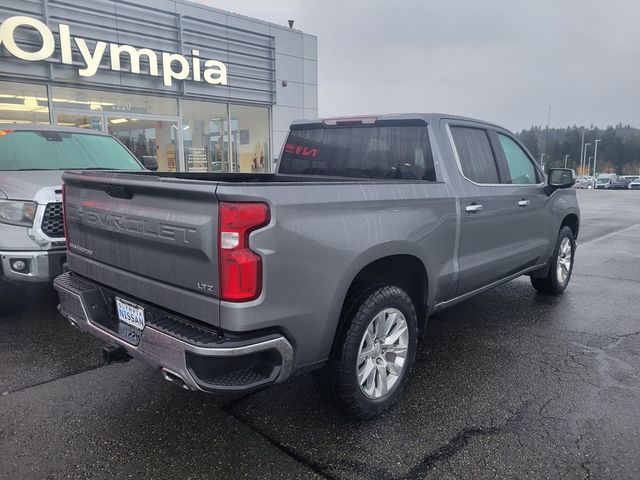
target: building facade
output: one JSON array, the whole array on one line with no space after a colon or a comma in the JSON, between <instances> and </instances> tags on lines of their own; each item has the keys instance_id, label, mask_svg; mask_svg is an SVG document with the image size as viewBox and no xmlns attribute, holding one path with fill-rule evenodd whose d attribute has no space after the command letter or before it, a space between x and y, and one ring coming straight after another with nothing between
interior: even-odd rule
<instances>
[{"instance_id":1,"label":"building facade","mask_svg":"<svg viewBox=\"0 0 640 480\"><path fill-rule=\"evenodd\" d=\"M0 10L0 123L28 122L57 124L104 130L116 136L138 156L156 156L161 171L271 172L274 155L278 155L290 123L297 118L317 118L317 37L290 28L253 19L184 0L93 0L89 2L69 2L62 0L6 0Z\"/></svg>"}]
</instances>

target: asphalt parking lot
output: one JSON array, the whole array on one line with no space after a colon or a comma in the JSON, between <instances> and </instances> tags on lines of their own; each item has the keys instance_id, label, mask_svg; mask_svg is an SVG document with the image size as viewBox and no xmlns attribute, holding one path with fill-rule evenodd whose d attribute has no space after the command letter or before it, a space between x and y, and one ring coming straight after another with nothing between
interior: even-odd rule
<instances>
[{"instance_id":1,"label":"asphalt parking lot","mask_svg":"<svg viewBox=\"0 0 640 480\"><path fill-rule=\"evenodd\" d=\"M570 288L560 298L537 294L524 277L432 317L409 382L399 405L383 417L369 422L351 422L320 400L307 375L243 398L225 399L185 391L162 380L159 374L137 361L102 366L99 342L72 329L56 312L56 296L49 292L33 293L23 311L0 319L0 478L297 478L382 479L431 478L640 478L640 192L578 191L583 218L576 264Z\"/></svg>"}]
</instances>

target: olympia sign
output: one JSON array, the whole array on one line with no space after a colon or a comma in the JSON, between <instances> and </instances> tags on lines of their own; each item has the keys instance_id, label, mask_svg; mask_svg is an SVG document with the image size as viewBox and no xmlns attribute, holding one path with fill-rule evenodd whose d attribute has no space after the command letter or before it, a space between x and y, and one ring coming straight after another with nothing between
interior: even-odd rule
<instances>
[{"instance_id":1,"label":"olympia sign","mask_svg":"<svg viewBox=\"0 0 640 480\"><path fill-rule=\"evenodd\" d=\"M91 77L96 74L103 58L107 55L110 59L110 70L121 71L121 57L123 53L128 55L130 60L130 72L141 75L140 60L142 56L146 56L149 66L149 75L160 76L158 58L158 53L148 48L137 48L127 45L97 41L92 51L84 38L71 36L69 25L59 23L58 28L62 64L72 65L72 40L74 41L82 57L84 64L77 70L81 77ZM16 58L28 61L42 61L51 57L55 49L55 39L53 33L46 24L36 19L25 16L13 16L6 19L0 26L0 46L4 45L5 49ZM173 80L185 80L192 74L192 80L198 82L202 81L214 85L228 85L226 64L216 60L205 60L203 63L198 50L192 50L191 62L181 54L176 53L160 52L163 84L171 87ZM20 26L34 29L39 35L41 42L37 51L26 51L16 43L15 32Z\"/></svg>"}]
</instances>

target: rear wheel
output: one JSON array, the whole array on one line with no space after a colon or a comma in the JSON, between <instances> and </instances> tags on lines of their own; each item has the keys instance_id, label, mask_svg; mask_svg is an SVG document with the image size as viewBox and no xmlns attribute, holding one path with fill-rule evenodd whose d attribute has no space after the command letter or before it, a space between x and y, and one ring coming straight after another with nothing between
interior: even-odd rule
<instances>
[{"instance_id":1,"label":"rear wheel","mask_svg":"<svg viewBox=\"0 0 640 480\"><path fill-rule=\"evenodd\" d=\"M395 286L378 286L364 293L346 315L344 327L339 334L328 364L319 371L314 372L314 380L323 395L357 418L370 418L383 412L396 402L400 395L414 360L418 334L416 314L412 301L405 291Z\"/></svg>"},{"instance_id":2,"label":"rear wheel","mask_svg":"<svg viewBox=\"0 0 640 480\"><path fill-rule=\"evenodd\" d=\"M575 251L576 246L573 232L569 227L565 226L561 228L551 260L547 276L542 278L531 277L531 283L536 290L546 293L553 294L561 294L566 288L570 280L573 268Z\"/></svg>"}]
</instances>

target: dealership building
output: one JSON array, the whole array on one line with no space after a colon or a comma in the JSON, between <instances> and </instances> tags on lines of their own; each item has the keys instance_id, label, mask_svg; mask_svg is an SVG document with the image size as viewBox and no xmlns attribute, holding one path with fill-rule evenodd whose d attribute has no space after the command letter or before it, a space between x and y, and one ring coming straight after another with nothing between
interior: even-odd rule
<instances>
[{"instance_id":1,"label":"dealership building","mask_svg":"<svg viewBox=\"0 0 640 480\"><path fill-rule=\"evenodd\" d=\"M95 129L112 133L138 156L156 156L161 171L271 172L274 156L278 155L290 123L296 119L317 117L317 37L294 29L253 19L185 0L93 0L89 2L70 2L62 0L5 0L0 13L0 123L46 123Z\"/></svg>"}]
</instances>

